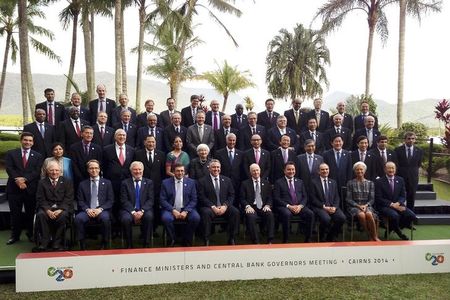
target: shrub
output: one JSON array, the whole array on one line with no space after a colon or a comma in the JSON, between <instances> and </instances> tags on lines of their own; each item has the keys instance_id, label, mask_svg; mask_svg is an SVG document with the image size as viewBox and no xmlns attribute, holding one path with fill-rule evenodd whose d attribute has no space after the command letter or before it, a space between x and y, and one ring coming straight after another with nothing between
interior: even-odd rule
<instances>
[{"instance_id":1,"label":"shrub","mask_svg":"<svg viewBox=\"0 0 450 300\"><path fill-rule=\"evenodd\" d=\"M0 159L4 159L6 152L12 149L20 147L20 142L18 141L2 141L0 144Z\"/></svg>"},{"instance_id":2,"label":"shrub","mask_svg":"<svg viewBox=\"0 0 450 300\"><path fill-rule=\"evenodd\" d=\"M19 141L20 139L20 138L19 134L15 134L11 133L0 132L0 141Z\"/></svg>"},{"instance_id":3,"label":"shrub","mask_svg":"<svg viewBox=\"0 0 450 300\"><path fill-rule=\"evenodd\" d=\"M418 140L418 143L422 143L425 141L422 141L428 138L427 132L427 128L423 123L417 122L404 122L398 130L398 138L399 138L403 139L406 132L413 132L415 133Z\"/></svg>"}]
</instances>

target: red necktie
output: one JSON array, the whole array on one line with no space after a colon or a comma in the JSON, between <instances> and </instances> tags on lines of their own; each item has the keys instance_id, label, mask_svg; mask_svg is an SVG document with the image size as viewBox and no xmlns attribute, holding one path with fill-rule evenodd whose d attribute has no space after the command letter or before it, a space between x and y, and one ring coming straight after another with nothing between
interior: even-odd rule
<instances>
[{"instance_id":1,"label":"red necktie","mask_svg":"<svg viewBox=\"0 0 450 300\"><path fill-rule=\"evenodd\" d=\"M104 127L102 126L100 127L101 135L102 140L104 137Z\"/></svg>"},{"instance_id":2,"label":"red necktie","mask_svg":"<svg viewBox=\"0 0 450 300\"><path fill-rule=\"evenodd\" d=\"M78 123L78 120L76 120L74 121L76 126L76 131L79 138L81 136L81 132L80 127Z\"/></svg>"},{"instance_id":3,"label":"red necktie","mask_svg":"<svg viewBox=\"0 0 450 300\"><path fill-rule=\"evenodd\" d=\"M23 152L22 160L23 164L23 167L26 168L27 164L27 154L28 150L26 149L24 149Z\"/></svg>"},{"instance_id":4,"label":"red necktie","mask_svg":"<svg viewBox=\"0 0 450 300\"><path fill-rule=\"evenodd\" d=\"M54 124L53 111L53 103L48 103L48 115L47 120L48 118L48 123L50 123L52 125L56 125Z\"/></svg>"},{"instance_id":5,"label":"red necktie","mask_svg":"<svg viewBox=\"0 0 450 300\"><path fill-rule=\"evenodd\" d=\"M217 118L217 113L214 113L213 118L213 126L214 130L217 130L218 129Z\"/></svg>"},{"instance_id":6,"label":"red necktie","mask_svg":"<svg viewBox=\"0 0 450 300\"><path fill-rule=\"evenodd\" d=\"M125 159L123 151L123 147L121 147L123 146L119 147L119 161L122 167L124 165L125 161Z\"/></svg>"}]
</instances>

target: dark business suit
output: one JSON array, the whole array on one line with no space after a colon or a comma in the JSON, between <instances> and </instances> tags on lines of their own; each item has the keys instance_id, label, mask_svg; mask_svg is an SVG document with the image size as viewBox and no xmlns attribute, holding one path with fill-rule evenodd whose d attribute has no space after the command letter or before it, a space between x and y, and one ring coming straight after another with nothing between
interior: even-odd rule
<instances>
[{"instance_id":1,"label":"dark business suit","mask_svg":"<svg viewBox=\"0 0 450 300\"><path fill-rule=\"evenodd\" d=\"M234 148L233 151L233 157L232 161L230 161L228 148L225 147L216 151L213 157L217 159L221 162L221 174L231 179L233 186L235 191L239 191L240 189L241 182L244 177L242 173L243 169L243 153L241 150ZM238 208L240 204L239 199L240 195L235 194L234 206Z\"/></svg>"},{"instance_id":2,"label":"dark business suit","mask_svg":"<svg viewBox=\"0 0 450 300\"><path fill-rule=\"evenodd\" d=\"M272 118L269 118L268 112L265 110L257 114L257 124L262 126L265 127L266 131L266 132L270 130L269 129L276 126L277 122L277 118L280 114L274 111L272 111Z\"/></svg>"},{"instance_id":3,"label":"dark business suit","mask_svg":"<svg viewBox=\"0 0 450 300\"><path fill-rule=\"evenodd\" d=\"M33 221L36 205L36 193L38 181L40 176L40 172L43 161L43 157L37 152L33 150L29 150L29 155L26 166L23 165L22 156L23 155L22 148L10 150L6 153L5 160L5 166L8 177L6 189L7 197L10 211L11 225L11 238L19 240L23 224L26 227L28 235L32 237L33 229ZM22 177L26 178L26 182L27 188L22 190L16 184L14 179L18 177ZM22 207L25 207L25 224L21 221Z\"/></svg>"},{"instance_id":4,"label":"dark business suit","mask_svg":"<svg viewBox=\"0 0 450 300\"><path fill-rule=\"evenodd\" d=\"M196 149L199 144L207 144L211 152L214 147L214 131L210 125L203 124L203 136L201 140L198 131L198 125L194 124L188 128L186 136L186 140L187 148L188 152L191 157L194 157L198 154Z\"/></svg>"},{"instance_id":5,"label":"dark business suit","mask_svg":"<svg viewBox=\"0 0 450 300\"><path fill-rule=\"evenodd\" d=\"M139 183L140 187L139 200L139 206L136 196L135 182L134 182L133 178L128 178L122 181L120 191L121 189L120 204L121 202L120 221L123 226L128 249L133 247L132 238L132 227L133 219L132 212L141 210L143 211L143 215L141 219L141 233L143 237L143 247L148 247L150 235L152 232L152 227L154 216L153 212L154 200L153 182L149 179L143 177Z\"/></svg>"},{"instance_id":6,"label":"dark business suit","mask_svg":"<svg viewBox=\"0 0 450 300\"><path fill-rule=\"evenodd\" d=\"M247 120L247 116L246 114L242 114L240 119L240 123L238 120L238 117L236 113L231 115L231 127L234 128L239 129L244 126L247 125L248 125Z\"/></svg>"},{"instance_id":7,"label":"dark business suit","mask_svg":"<svg viewBox=\"0 0 450 300\"><path fill-rule=\"evenodd\" d=\"M214 130L213 123L213 112L211 111L207 111L205 117L205 124L207 124L211 126ZM223 112L217 112L217 123L218 121L217 127L218 125L217 129L219 129L219 130L223 128L221 119L224 114Z\"/></svg>"},{"instance_id":8,"label":"dark business suit","mask_svg":"<svg viewBox=\"0 0 450 300\"><path fill-rule=\"evenodd\" d=\"M344 113L342 123L342 127L344 127L350 130L350 134L352 134L354 126L353 122L353 118L350 114ZM334 127L334 124L333 119L336 114L334 114L330 116L330 127Z\"/></svg>"},{"instance_id":9,"label":"dark business suit","mask_svg":"<svg viewBox=\"0 0 450 300\"><path fill-rule=\"evenodd\" d=\"M36 221L41 231L41 238L40 243L43 248L47 248L50 241L51 231L55 232L53 243L53 248L58 249L62 247L63 235L65 226L73 209L74 196L73 185L71 181L60 176L55 188L48 177L39 181L36 196L37 208ZM55 211L61 209L62 213L54 220L50 219L47 214L47 210Z\"/></svg>"},{"instance_id":10,"label":"dark business suit","mask_svg":"<svg viewBox=\"0 0 450 300\"><path fill-rule=\"evenodd\" d=\"M407 157L407 152L406 147L407 146L403 145L396 148L395 150L398 161L398 172L397 174L403 178L405 182L406 194L406 205L410 210L414 211L415 199L415 194L417 189L419 178L419 169L422 163L423 154L423 150L414 145L412 153L410 158Z\"/></svg>"},{"instance_id":11,"label":"dark business suit","mask_svg":"<svg viewBox=\"0 0 450 300\"><path fill-rule=\"evenodd\" d=\"M298 122L296 122L294 109L289 109L284 112L284 115L287 119L287 127L291 128L295 131L297 135L301 135L299 134L307 129L307 122L308 118L307 117L307 113L303 111L300 109L298 112L299 116L298 118Z\"/></svg>"},{"instance_id":12,"label":"dark business suit","mask_svg":"<svg viewBox=\"0 0 450 300\"><path fill-rule=\"evenodd\" d=\"M252 148L251 142L251 138L253 134L252 129L249 125L245 125L239 129L237 146L240 150L245 151L251 148ZM262 145L263 149L266 146L264 146L266 138L266 130L264 126L260 125L256 125L255 134L258 134L261 138L263 143Z\"/></svg>"},{"instance_id":13,"label":"dark business suit","mask_svg":"<svg viewBox=\"0 0 450 300\"><path fill-rule=\"evenodd\" d=\"M353 145L352 149L356 150L358 148L357 143L357 141L358 137L363 136L368 136L367 134L367 130L365 127L357 130L356 129L353 136L352 147ZM377 147L377 141L379 137L381 134L377 129L373 128L372 131L372 145L369 145L368 150L369 150L373 149Z\"/></svg>"},{"instance_id":14,"label":"dark business suit","mask_svg":"<svg viewBox=\"0 0 450 300\"><path fill-rule=\"evenodd\" d=\"M365 116L364 116L361 114L360 114L354 117L354 130L355 132L360 129L365 127L364 120L365 122ZM375 121L374 128L377 129L378 129L379 124L378 123L378 118L373 114L369 112L368 116L370 116L374 117Z\"/></svg>"},{"instance_id":15,"label":"dark business suit","mask_svg":"<svg viewBox=\"0 0 450 300\"><path fill-rule=\"evenodd\" d=\"M373 173L372 169L373 165L373 159L374 159L373 155L370 151L366 151L365 154L364 161L362 161L366 166L367 168L365 174L365 178L371 180L371 176ZM351 159L352 163L351 164L353 169L354 164L357 162L361 161L361 155L359 151L360 150L356 150L351 152ZM353 178L357 177L356 176L353 171Z\"/></svg>"},{"instance_id":16,"label":"dark business suit","mask_svg":"<svg viewBox=\"0 0 450 300\"><path fill-rule=\"evenodd\" d=\"M65 113L65 109L63 105L58 102L54 101L53 100L54 110L54 116L53 114L54 122L54 126L56 126L56 130L58 131L58 127L63 120L64 122ZM46 120L44 121L48 122L48 112L47 105L48 101L44 101L35 105L35 110L37 109L41 109L45 110L46 114Z\"/></svg>"},{"instance_id":17,"label":"dark business suit","mask_svg":"<svg viewBox=\"0 0 450 300\"><path fill-rule=\"evenodd\" d=\"M285 163L289 161L296 162L296 154L293 150L289 149L287 149L288 154L286 162L284 160L283 154L281 149L279 148L277 149L272 151L270 154L271 160L270 158L271 163L270 174L270 182L274 182L279 179L279 178L284 177L284 169Z\"/></svg>"},{"instance_id":18,"label":"dark business suit","mask_svg":"<svg viewBox=\"0 0 450 300\"><path fill-rule=\"evenodd\" d=\"M159 207L159 202L158 202L161 185L162 180L166 177L165 169L166 157L165 153L159 150L153 150L153 159L150 161L148 157L146 149L140 149L135 152L134 160L141 161L144 165L144 172L143 177L151 179L154 185L155 203L155 209Z\"/></svg>"},{"instance_id":19,"label":"dark business suit","mask_svg":"<svg viewBox=\"0 0 450 300\"><path fill-rule=\"evenodd\" d=\"M132 123L127 123L128 127L126 131L126 144L131 145L129 146L135 147L136 145L137 131L137 127L136 125ZM121 122L118 122L113 125L114 130L120 129L124 129L125 125Z\"/></svg>"},{"instance_id":20,"label":"dark business suit","mask_svg":"<svg viewBox=\"0 0 450 300\"><path fill-rule=\"evenodd\" d=\"M220 129L215 131L215 144L214 148L217 150L226 147L226 135L225 130L222 126ZM228 134L230 133L234 133L236 136L237 137L239 130L231 127L229 128L228 129Z\"/></svg>"},{"instance_id":21,"label":"dark business suit","mask_svg":"<svg viewBox=\"0 0 450 300\"><path fill-rule=\"evenodd\" d=\"M81 141L74 144L70 147L69 153L72 163L74 178L75 189L77 189L79 183L89 177L86 164L89 160L94 159L100 162L102 161L102 148L98 145L91 142L89 146L89 150L87 154L85 152L83 141Z\"/></svg>"},{"instance_id":22,"label":"dark business suit","mask_svg":"<svg viewBox=\"0 0 450 300\"><path fill-rule=\"evenodd\" d=\"M281 134L279 128L276 126L269 130L267 134L267 138L265 142L266 147L265 147L268 151L272 151L278 149L280 146L280 140L282 135ZM296 154L300 147L299 140L298 140L296 132L292 129L287 127L286 129L285 127L285 135L288 135L290 138L290 147L294 148L294 152L295 150Z\"/></svg>"},{"instance_id":23,"label":"dark business suit","mask_svg":"<svg viewBox=\"0 0 450 300\"><path fill-rule=\"evenodd\" d=\"M259 235L257 231L257 218L260 217L267 228L267 237L269 243L274 239L274 216L272 211L273 207L272 194L272 186L269 181L258 178L262 203L261 208L257 208L255 193L256 195L255 186L255 179L251 178L244 181L241 186L240 191L241 206L245 216L248 231L249 231L251 239L253 243L259 243L260 241ZM251 206L255 212L253 213L246 213L245 210L247 206ZM270 207L271 211L263 211L262 208L266 206L266 205Z\"/></svg>"},{"instance_id":24,"label":"dark business suit","mask_svg":"<svg viewBox=\"0 0 450 300\"><path fill-rule=\"evenodd\" d=\"M123 108L119 105L120 106L115 107L112 111L111 121L112 123L113 124L121 122L121 113ZM139 126L137 122L138 122L136 110L130 107L128 107L124 109L130 111L131 115L130 121L129 122L137 125L138 126ZM147 124L146 117L145 118L145 125Z\"/></svg>"},{"instance_id":25,"label":"dark business suit","mask_svg":"<svg viewBox=\"0 0 450 300\"><path fill-rule=\"evenodd\" d=\"M400 229L402 228L411 226L411 222L417 219L417 218L413 211L407 208L402 212L396 210L390 207L391 203L399 202L401 206L406 207L406 200L405 181L399 176L394 176L394 190L392 190L387 176L383 176L375 181L375 204L377 209L381 214L389 219L389 229L402 236Z\"/></svg>"},{"instance_id":26,"label":"dark business suit","mask_svg":"<svg viewBox=\"0 0 450 300\"><path fill-rule=\"evenodd\" d=\"M378 148L373 149L368 152L372 155L372 162L371 160L372 165L370 169L371 169L370 180L373 181L376 179L385 175L384 168L384 161ZM395 151L386 149L386 155L387 161L391 161L395 163L398 170L398 162L397 157Z\"/></svg>"},{"instance_id":27,"label":"dark business suit","mask_svg":"<svg viewBox=\"0 0 450 300\"><path fill-rule=\"evenodd\" d=\"M351 152L341 149L340 161L339 166L337 164L334 149L326 150L322 155L325 163L329 166L329 172L330 170L329 177L337 181L338 186L338 190L340 194L341 188L347 185L348 180L353 178L352 174L353 172L352 167Z\"/></svg>"},{"instance_id":28,"label":"dark business suit","mask_svg":"<svg viewBox=\"0 0 450 300\"><path fill-rule=\"evenodd\" d=\"M105 100L105 104L103 110L104 111L106 112L108 116L107 125L111 127L113 123L112 122L113 111L116 107L116 103L113 99L106 98ZM96 100L91 100L89 103L89 108L91 119L91 124L95 124L97 121L97 116L99 108L99 99L94 99Z\"/></svg>"},{"instance_id":29,"label":"dark business suit","mask_svg":"<svg viewBox=\"0 0 450 300\"><path fill-rule=\"evenodd\" d=\"M114 200L114 195L112 185L108 179L100 178L97 184L98 192L98 205L94 207L91 207L91 189L92 181L90 177L80 183L77 192L77 196L78 212L74 221L76 228L78 241L83 241L85 238L85 231L86 225L90 222L96 222L102 224L102 242L105 243L110 240L111 222L110 212L112 208ZM94 219L89 217L86 211L88 209L95 209L97 208L101 208L104 210Z\"/></svg>"},{"instance_id":30,"label":"dark business suit","mask_svg":"<svg viewBox=\"0 0 450 300\"><path fill-rule=\"evenodd\" d=\"M335 240L341 230L342 226L345 222L346 218L340 207L340 199L337 182L333 179L327 178L328 186L328 198L325 194L322 184L322 177L314 178L311 184L312 190L310 194L311 196L311 205L312 209L320 221L320 226L319 230L320 234L320 242L325 240L331 241ZM332 207L336 208L335 213L329 214L322 206Z\"/></svg>"},{"instance_id":31,"label":"dark business suit","mask_svg":"<svg viewBox=\"0 0 450 300\"><path fill-rule=\"evenodd\" d=\"M195 120L192 113L192 108L189 104L189 106L185 107L181 110L181 114L182 120L181 125L182 125L187 128L192 125L195 124ZM196 109L197 113L198 112L200 108L198 106Z\"/></svg>"},{"instance_id":32,"label":"dark business suit","mask_svg":"<svg viewBox=\"0 0 450 300\"><path fill-rule=\"evenodd\" d=\"M61 142L67 150L70 149L71 145L75 144L77 142L81 141L81 131L84 125L89 125L87 121L80 119L77 120L80 127L80 136L78 136L77 132L73 124L71 119L69 119L64 121L60 123L59 130L57 127L56 130L59 134L57 141Z\"/></svg>"},{"instance_id":33,"label":"dark business suit","mask_svg":"<svg viewBox=\"0 0 450 300\"><path fill-rule=\"evenodd\" d=\"M78 107L79 111L79 118L88 121L86 122L91 122L91 119L89 109L85 107L81 106ZM69 112L70 110L70 106L65 109L64 120L66 120L70 118Z\"/></svg>"},{"instance_id":34,"label":"dark business suit","mask_svg":"<svg viewBox=\"0 0 450 300\"><path fill-rule=\"evenodd\" d=\"M296 176L302 180L304 184L308 194L310 196L309 194L311 190L311 183L312 179L319 177L318 173L320 164L323 163L323 157L317 154L313 154L312 162L311 171L310 171L308 163L308 159L309 153L303 153L305 154L298 155L297 158L296 172Z\"/></svg>"},{"instance_id":35,"label":"dark business suit","mask_svg":"<svg viewBox=\"0 0 450 300\"><path fill-rule=\"evenodd\" d=\"M103 148L106 146L114 143L114 136L115 130L111 127L104 125L104 134L102 139L100 128L98 124L96 124L92 126L94 130L94 134L92 142L99 145Z\"/></svg>"},{"instance_id":36,"label":"dark business suit","mask_svg":"<svg viewBox=\"0 0 450 300\"><path fill-rule=\"evenodd\" d=\"M226 206L227 210L222 216L226 218L228 223L228 241L229 243L233 242L238 231L239 225L239 210L233 205L235 192L230 178L220 175L219 178L220 191L219 195L220 199L217 199L212 179L210 175L208 175L198 180L198 197L199 202L198 206L201 217L202 224L205 241L208 242L211 232L211 227L213 220L217 217L214 213L211 207L220 203L220 206Z\"/></svg>"},{"instance_id":37,"label":"dark business suit","mask_svg":"<svg viewBox=\"0 0 450 300\"><path fill-rule=\"evenodd\" d=\"M316 130L315 133L315 153L320 155L325 151L325 147L326 139L323 133L321 133ZM309 139L313 139L312 136L311 132L309 130L302 132L300 135L300 145L304 146L305 141ZM300 152L303 153L305 152L304 147L300 147Z\"/></svg>"},{"instance_id":38,"label":"dark business suit","mask_svg":"<svg viewBox=\"0 0 450 300\"><path fill-rule=\"evenodd\" d=\"M323 110L321 110L320 113L320 123L317 124L317 128L316 130L322 133L324 133L330 126L330 118L329 113ZM312 119L310 118L315 118L317 122L316 112L315 109L313 109L307 113L307 120Z\"/></svg>"},{"instance_id":39,"label":"dark business suit","mask_svg":"<svg viewBox=\"0 0 450 300\"><path fill-rule=\"evenodd\" d=\"M193 235L200 221L200 216L196 210L197 202L197 193L195 181L189 178L183 178L182 189L182 198L183 202L180 212L187 212L186 224L183 224L184 229L183 238L183 244L190 246L192 245ZM175 219L172 212L175 208L175 201L176 193L175 186L178 179L174 177L163 180L162 184L160 197L161 211L161 220L165 227L171 241L171 245L176 239L175 228L174 223Z\"/></svg>"},{"instance_id":40,"label":"dark business suit","mask_svg":"<svg viewBox=\"0 0 450 300\"><path fill-rule=\"evenodd\" d=\"M186 139L187 129L186 127L180 125L179 128L179 132L177 133L174 126L172 124L164 128L163 132L164 146L167 152L173 149L173 142L175 138L175 137L179 136L181 139L183 143L183 151L186 151L187 149Z\"/></svg>"},{"instance_id":41,"label":"dark business suit","mask_svg":"<svg viewBox=\"0 0 450 300\"><path fill-rule=\"evenodd\" d=\"M168 111L170 110L165 110L161 112L159 116L158 121L160 125L156 125L160 127L163 128L163 129L172 124L171 117L171 113ZM176 112L179 113L181 112L178 112L180 111L174 110L172 114Z\"/></svg>"},{"instance_id":42,"label":"dark business suit","mask_svg":"<svg viewBox=\"0 0 450 300\"><path fill-rule=\"evenodd\" d=\"M31 149L41 154L44 158L52 156L52 145L56 140L55 127L45 122L43 125L44 129L44 138L42 135L39 128L38 123L34 122L24 126L23 131L32 133L34 136L34 140L33 138L34 143Z\"/></svg>"},{"instance_id":43,"label":"dark business suit","mask_svg":"<svg viewBox=\"0 0 450 300\"><path fill-rule=\"evenodd\" d=\"M147 136L150 136L150 127L146 126L138 128L137 132L136 143L136 148L142 149L146 146L144 146L144 142ZM153 130L153 136L155 137L156 143L156 149L163 151L166 151L164 144L163 129L159 127L154 127Z\"/></svg>"},{"instance_id":44,"label":"dark business suit","mask_svg":"<svg viewBox=\"0 0 450 300\"><path fill-rule=\"evenodd\" d=\"M352 150L352 137L351 130L347 128L343 127L340 127L340 131L339 135L342 137L343 141L343 149L348 150ZM325 131L324 135L325 139L325 149L328 150L332 148L331 143L333 137L338 134L335 127L333 126Z\"/></svg>"},{"instance_id":45,"label":"dark business suit","mask_svg":"<svg viewBox=\"0 0 450 300\"><path fill-rule=\"evenodd\" d=\"M270 179L271 169L271 165L270 152L261 148L260 149L260 156L258 164L260 166L261 172L261 178L268 180ZM251 148L243 153L243 161L244 175L245 173L247 179L251 178L251 174L250 173L249 168L251 164L256 163L255 157L255 153L254 148Z\"/></svg>"},{"instance_id":46,"label":"dark business suit","mask_svg":"<svg viewBox=\"0 0 450 300\"><path fill-rule=\"evenodd\" d=\"M273 196L277 212L281 221L283 230L283 241L285 244L288 240L289 234L290 221L293 217L298 216L304 226L303 230L305 237L305 242L309 242L312 233L312 229L314 222L314 213L307 207L308 203L308 195L307 197L305 186L301 180L295 177L291 179L295 190L295 199L292 198L290 192L288 182L285 176L275 181L274 188L274 192ZM303 207L298 214L294 215L288 207L288 205L302 205Z\"/></svg>"},{"instance_id":47,"label":"dark business suit","mask_svg":"<svg viewBox=\"0 0 450 300\"><path fill-rule=\"evenodd\" d=\"M143 127L148 125L148 121L147 118L149 114L145 110L145 112L138 114L135 122L131 122L135 124L136 124L138 128ZM152 112L157 118L157 122L156 126L159 127L164 128L161 119L160 115L156 114L157 113ZM120 119L119 120L120 122Z\"/></svg>"}]
</instances>

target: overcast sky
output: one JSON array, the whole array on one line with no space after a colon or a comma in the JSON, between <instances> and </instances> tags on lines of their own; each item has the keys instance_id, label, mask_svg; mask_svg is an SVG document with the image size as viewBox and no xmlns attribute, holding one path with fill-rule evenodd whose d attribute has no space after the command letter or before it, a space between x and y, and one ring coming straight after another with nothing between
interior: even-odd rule
<instances>
[{"instance_id":1,"label":"overcast sky","mask_svg":"<svg viewBox=\"0 0 450 300\"><path fill-rule=\"evenodd\" d=\"M243 0L236 4L243 12L241 19L233 16L218 14L238 41L239 47L235 48L223 31L203 10L196 20L200 25L195 33L205 42L195 49L193 63L198 73L216 68L215 61L221 62L226 59L231 65L237 65L242 70L250 70L257 87L240 93L242 95L249 95L256 100L263 100L268 97L265 80L267 46L270 40L283 28L291 31L298 22L308 27L316 11L326 1L320 0L279 0L275 1L259 0ZM405 70L405 101L412 101L427 98L444 98L448 93L448 72L450 64L448 31L450 27L450 11L444 2L442 13L425 16L420 26L416 19L408 18L407 23ZM362 12L354 13L347 17L341 28L327 37L326 42L331 54L331 65L326 69L330 84L324 95L339 91L358 94L364 93L365 70L368 29L366 17ZM371 91L375 98L395 103L397 95L398 6L394 5L386 10L389 22L390 35L386 45L382 47L379 37L375 37L373 50ZM67 74L70 54L71 30L62 31L57 15L66 1L61 1L44 10L48 13L45 20L38 23L54 31L57 39L50 45L64 60L60 65L32 52L32 73ZM106 71L114 73L114 20L100 17L96 19L96 71ZM126 11L125 22L126 46L128 50L137 45L138 33L138 9L134 7ZM76 66L76 73L84 73L83 41L80 29ZM135 75L137 56L133 54L127 54L127 70L129 75ZM184 83L187 86L209 86L205 83ZM7 68L11 72L19 72L19 64ZM151 64L152 58L147 54L143 64ZM320 25L317 21L312 27L317 29ZM0 51L3 58L3 45Z\"/></svg>"}]
</instances>

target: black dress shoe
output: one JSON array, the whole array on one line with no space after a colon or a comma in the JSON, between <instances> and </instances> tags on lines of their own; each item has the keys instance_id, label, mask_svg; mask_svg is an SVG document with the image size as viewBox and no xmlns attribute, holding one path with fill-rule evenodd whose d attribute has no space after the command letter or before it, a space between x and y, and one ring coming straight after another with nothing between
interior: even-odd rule
<instances>
[{"instance_id":1,"label":"black dress shoe","mask_svg":"<svg viewBox=\"0 0 450 300\"><path fill-rule=\"evenodd\" d=\"M6 245L11 245L17 242L18 241L20 240L17 238L11 237L6 243Z\"/></svg>"},{"instance_id":2,"label":"black dress shoe","mask_svg":"<svg viewBox=\"0 0 450 300\"><path fill-rule=\"evenodd\" d=\"M234 239L230 239L228 242L228 245L236 245L235 240Z\"/></svg>"},{"instance_id":3,"label":"black dress shoe","mask_svg":"<svg viewBox=\"0 0 450 300\"><path fill-rule=\"evenodd\" d=\"M402 240L409 240L409 239L406 235L402 233L398 233L399 238Z\"/></svg>"},{"instance_id":4,"label":"black dress shoe","mask_svg":"<svg viewBox=\"0 0 450 300\"><path fill-rule=\"evenodd\" d=\"M206 239L204 243L206 247L207 245L207 247L210 246L210 242L209 239Z\"/></svg>"},{"instance_id":5,"label":"black dress shoe","mask_svg":"<svg viewBox=\"0 0 450 300\"><path fill-rule=\"evenodd\" d=\"M32 250L33 253L46 252L47 250L48 249L44 246L40 245L41 246L34 247Z\"/></svg>"}]
</instances>

